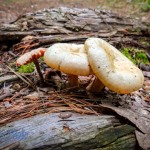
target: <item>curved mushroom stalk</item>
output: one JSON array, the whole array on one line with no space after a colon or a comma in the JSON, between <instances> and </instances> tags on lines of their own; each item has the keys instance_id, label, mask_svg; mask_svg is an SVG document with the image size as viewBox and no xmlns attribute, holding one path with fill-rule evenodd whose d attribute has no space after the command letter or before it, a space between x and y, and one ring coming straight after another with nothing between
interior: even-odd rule
<instances>
[{"instance_id":1,"label":"curved mushroom stalk","mask_svg":"<svg viewBox=\"0 0 150 150\"><path fill-rule=\"evenodd\" d=\"M133 63L120 52L114 47L105 41L101 39L97 38L90 38L86 40L85 45L86 50L88 54L89 62L94 73L102 82L105 86L109 88L109 89L118 93L125 94L130 93L139 89L143 86L144 78L144 77L140 69L136 67Z\"/></svg>"},{"instance_id":2,"label":"curved mushroom stalk","mask_svg":"<svg viewBox=\"0 0 150 150\"><path fill-rule=\"evenodd\" d=\"M93 93L97 93L101 91L104 87L104 84L95 76L91 83L86 87L86 90Z\"/></svg>"},{"instance_id":3,"label":"curved mushroom stalk","mask_svg":"<svg viewBox=\"0 0 150 150\"><path fill-rule=\"evenodd\" d=\"M78 86L78 75L85 76L90 74L91 70L87 56L87 55L85 51L84 46L83 44L76 45L78 44L69 44L63 43L59 43L53 45L47 49L44 55L44 60L47 65L55 69L63 72L67 74L68 74L69 84L70 87Z\"/></svg>"}]
</instances>

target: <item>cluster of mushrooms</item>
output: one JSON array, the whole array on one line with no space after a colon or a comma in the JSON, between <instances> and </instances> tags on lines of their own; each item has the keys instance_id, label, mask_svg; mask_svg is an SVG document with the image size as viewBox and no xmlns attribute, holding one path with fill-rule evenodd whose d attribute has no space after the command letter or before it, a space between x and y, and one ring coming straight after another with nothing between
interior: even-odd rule
<instances>
[{"instance_id":1,"label":"cluster of mushrooms","mask_svg":"<svg viewBox=\"0 0 150 150\"><path fill-rule=\"evenodd\" d=\"M122 94L126 94L130 93L139 89L143 86L144 78L141 70L137 67L127 58L119 51L114 47L107 42L102 39L98 38L88 38L84 44L71 44L61 43L55 44L48 48L40 48L27 53L20 57L17 61L17 65L23 65L29 62L33 61L37 67L39 67L36 59L44 55L44 60L46 64L50 67L68 74L68 82L70 86L78 86L78 76L82 76L95 75L96 78L86 89L94 92L99 91L104 88L104 86L108 87L112 91ZM39 72L41 75L40 71ZM41 78L43 81L42 77Z\"/></svg>"}]
</instances>

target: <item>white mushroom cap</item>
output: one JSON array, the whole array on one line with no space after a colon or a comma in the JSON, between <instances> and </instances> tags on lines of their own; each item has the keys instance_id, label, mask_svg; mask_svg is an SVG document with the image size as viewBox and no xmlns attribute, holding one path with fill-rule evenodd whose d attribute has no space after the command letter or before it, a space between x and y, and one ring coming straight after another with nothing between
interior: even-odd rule
<instances>
[{"instance_id":1,"label":"white mushroom cap","mask_svg":"<svg viewBox=\"0 0 150 150\"><path fill-rule=\"evenodd\" d=\"M90 38L86 40L85 44L85 48L88 54L88 56L89 62L94 73L102 82L105 86L107 86L110 90L115 91L115 92L124 94L126 93L130 93L137 90L143 86L144 78L142 71L138 68L127 58L120 52L114 47L105 41L99 38Z\"/></svg>"},{"instance_id":2,"label":"white mushroom cap","mask_svg":"<svg viewBox=\"0 0 150 150\"><path fill-rule=\"evenodd\" d=\"M91 70L88 60L87 55L84 48L84 46L85 45L81 44L80 45L74 44L58 43L53 45L47 49L44 55L44 60L47 65L51 67L61 71L67 74L77 75L81 75L85 76L90 74Z\"/></svg>"}]
</instances>

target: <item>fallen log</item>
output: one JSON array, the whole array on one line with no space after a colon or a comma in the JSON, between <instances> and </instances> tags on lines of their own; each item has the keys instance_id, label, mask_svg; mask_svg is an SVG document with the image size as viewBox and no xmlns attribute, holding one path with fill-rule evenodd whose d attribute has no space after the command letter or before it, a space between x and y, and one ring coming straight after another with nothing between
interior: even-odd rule
<instances>
[{"instance_id":1,"label":"fallen log","mask_svg":"<svg viewBox=\"0 0 150 150\"><path fill-rule=\"evenodd\" d=\"M43 114L39 115L29 118L10 123L5 126L0 128L0 149L19 149L23 150L30 149L34 149L53 150L51 149L60 150L74 150L78 149L85 150L92 149L97 150L118 149L127 150L131 150L135 149L136 145L136 141L134 133L135 128L130 125L120 123L118 119L111 115L102 115L98 116L92 115L82 115L74 113L68 112L72 116L67 119L60 119L60 113L47 114Z\"/></svg>"},{"instance_id":2,"label":"fallen log","mask_svg":"<svg viewBox=\"0 0 150 150\"><path fill-rule=\"evenodd\" d=\"M48 46L56 42L71 42L82 43L89 37L93 36L102 38L117 46L121 46L122 44L127 45L135 46L147 49L150 47L144 44L150 42L150 26L148 22L142 23L141 21L131 18L126 18L110 12L102 10L96 9L80 9L76 8L72 9L63 7L61 8L47 9L33 13L29 13L24 15L17 20L9 24L4 24L0 25L0 42L4 44L9 45L20 42L21 39L29 35L33 36L39 41L37 47L45 45ZM144 38L144 42L143 41Z\"/></svg>"}]
</instances>

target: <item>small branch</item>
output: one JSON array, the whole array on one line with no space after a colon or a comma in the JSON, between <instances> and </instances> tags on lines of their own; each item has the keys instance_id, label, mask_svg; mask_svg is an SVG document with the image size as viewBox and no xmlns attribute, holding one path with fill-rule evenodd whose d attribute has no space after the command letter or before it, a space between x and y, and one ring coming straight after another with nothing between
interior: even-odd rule
<instances>
[{"instance_id":1,"label":"small branch","mask_svg":"<svg viewBox=\"0 0 150 150\"><path fill-rule=\"evenodd\" d=\"M6 67L10 70L17 76L24 82L29 86L33 87L33 89L35 89L34 84L31 83L26 80L19 74L13 70L13 69L6 65Z\"/></svg>"},{"instance_id":2,"label":"small branch","mask_svg":"<svg viewBox=\"0 0 150 150\"><path fill-rule=\"evenodd\" d=\"M8 82L13 81L18 79L18 76L16 75L5 75L4 77L0 77L0 83L2 83L6 81L10 81Z\"/></svg>"}]
</instances>

